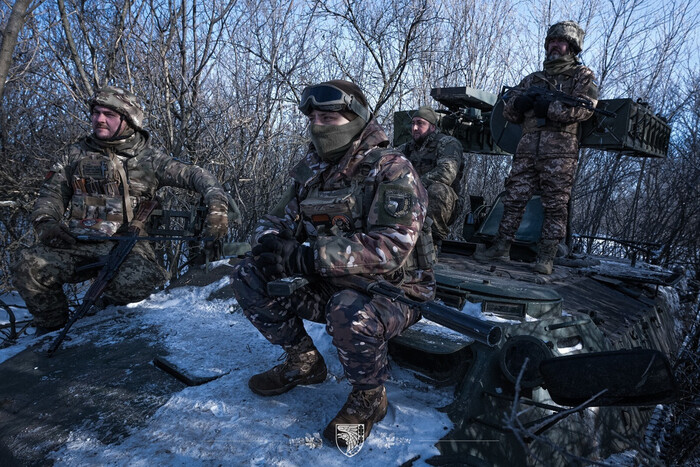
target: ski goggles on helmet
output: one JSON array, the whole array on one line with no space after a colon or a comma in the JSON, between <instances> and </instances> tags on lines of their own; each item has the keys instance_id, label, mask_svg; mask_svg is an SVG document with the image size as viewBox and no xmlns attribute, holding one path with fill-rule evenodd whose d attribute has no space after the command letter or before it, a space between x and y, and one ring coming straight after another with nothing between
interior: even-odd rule
<instances>
[{"instance_id":1,"label":"ski goggles on helmet","mask_svg":"<svg viewBox=\"0 0 700 467\"><path fill-rule=\"evenodd\" d=\"M313 86L309 86L304 89L298 107L303 114L308 115L315 109L323 111L334 111L338 112L346 109L352 111L367 122L369 121L370 111L364 106L353 96L330 84L320 84Z\"/></svg>"}]
</instances>

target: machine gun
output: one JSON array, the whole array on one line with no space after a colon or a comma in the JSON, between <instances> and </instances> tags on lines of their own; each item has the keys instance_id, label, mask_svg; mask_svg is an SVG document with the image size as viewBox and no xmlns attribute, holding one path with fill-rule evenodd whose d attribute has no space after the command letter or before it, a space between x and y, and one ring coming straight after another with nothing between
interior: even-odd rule
<instances>
[{"instance_id":1,"label":"machine gun","mask_svg":"<svg viewBox=\"0 0 700 467\"><path fill-rule=\"evenodd\" d=\"M482 320L462 313L455 309L433 301L427 301L423 302L412 299L406 296L403 290L383 280L369 280L357 275L349 275L331 279L335 285L352 288L373 295L379 295L404 304L421 311L423 317L429 320L465 335L482 344L492 347L497 346L501 340L502 332L500 327ZM296 276L270 281L267 286L268 294L272 296L288 296L298 289L308 284L309 280L303 277Z\"/></svg>"},{"instance_id":2,"label":"machine gun","mask_svg":"<svg viewBox=\"0 0 700 467\"><path fill-rule=\"evenodd\" d=\"M48 356L51 357L58 348L75 322L85 316L102 294L120 266L136 244L142 232L146 231L145 224L151 214L157 206L157 202L152 200L142 201L137 213L131 223L125 236L121 237L106 259L98 275L86 293L80 306L73 314L60 333L48 349Z\"/></svg>"}]
</instances>

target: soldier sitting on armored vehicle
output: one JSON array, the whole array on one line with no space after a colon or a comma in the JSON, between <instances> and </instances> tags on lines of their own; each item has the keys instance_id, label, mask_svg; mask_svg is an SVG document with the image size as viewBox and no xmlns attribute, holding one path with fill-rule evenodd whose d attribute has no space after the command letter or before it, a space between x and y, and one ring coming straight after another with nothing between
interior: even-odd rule
<instances>
[{"instance_id":1,"label":"soldier sitting on armored vehicle","mask_svg":"<svg viewBox=\"0 0 700 467\"><path fill-rule=\"evenodd\" d=\"M510 96L504 96L505 104L503 115L508 121L522 125L523 134L513 158L511 172L505 183L504 211L495 243L484 252L476 252L475 257L480 260L501 259L508 260L512 241L520 223L527 203L535 191L539 191L544 211L544 219L534 271L543 274L551 274L558 245L565 236L568 216L568 204L577 165L579 145L579 123L591 117L593 111L581 106L572 106L543 95L541 89L555 90L577 98L586 99L595 106L598 98L598 92L592 71L581 64L577 56L582 50L584 32L577 23L570 21L555 23L549 28L545 41L546 58L544 62L544 70L533 73L524 78Z\"/></svg>"},{"instance_id":2,"label":"soldier sitting on armored vehicle","mask_svg":"<svg viewBox=\"0 0 700 467\"><path fill-rule=\"evenodd\" d=\"M463 161L463 150L459 141L455 138L440 132L437 128L437 116L434 110L428 106L422 106L414 114L411 121L411 133L413 141L401 145L399 149L411 162L421 177L421 181L426 188L429 195L428 214L432 221L433 241L438 247L449 234L449 227L459 214L461 204Z\"/></svg>"},{"instance_id":3,"label":"soldier sitting on armored vehicle","mask_svg":"<svg viewBox=\"0 0 700 467\"><path fill-rule=\"evenodd\" d=\"M92 263L99 264L98 259L107 256L116 244L103 238L121 235L126 232L142 202L153 199L158 188L164 186L187 188L199 192L207 204L206 233L209 237L222 238L228 231L228 197L214 176L202 168L180 162L151 147L149 133L143 129L144 113L134 94L116 87L108 86L101 89L88 101L93 132L68 148L65 155L47 173L31 216L40 243L22 251L13 266L13 282L32 314L37 336L65 327L69 317L68 301L62 288L64 284L86 281L96 276L100 268L85 269L80 266ZM142 300L168 280L168 274L156 261L154 250L147 241L139 241L129 253L104 291L103 297L112 303L121 304ZM63 220L67 211L67 225Z\"/></svg>"}]
</instances>

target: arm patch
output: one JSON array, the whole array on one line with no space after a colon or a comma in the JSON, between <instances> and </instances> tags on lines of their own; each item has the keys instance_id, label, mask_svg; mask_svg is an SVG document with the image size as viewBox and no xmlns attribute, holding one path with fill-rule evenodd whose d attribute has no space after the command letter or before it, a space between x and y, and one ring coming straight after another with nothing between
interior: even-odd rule
<instances>
[{"instance_id":1,"label":"arm patch","mask_svg":"<svg viewBox=\"0 0 700 467\"><path fill-rule=\"evenodd\" d=\"M411 190L401 186L393 185L388 186L384 185L380 185L378 191L378 199L380 206L377 213L377 221L379 225L385 225L406 224L411 223L413 207L415 202L414 195Z\"/></svg>"},{"instance_id":2,"label":"arm patch","mask_svg":"<svg viewBox=\"0 0 700 467\"><path fill-rule=\"evenodd\" d=\"M55 172L56 171L48 171L45 176L44 182L47 182L54 176Z\"/></svg>"}]
</instances>

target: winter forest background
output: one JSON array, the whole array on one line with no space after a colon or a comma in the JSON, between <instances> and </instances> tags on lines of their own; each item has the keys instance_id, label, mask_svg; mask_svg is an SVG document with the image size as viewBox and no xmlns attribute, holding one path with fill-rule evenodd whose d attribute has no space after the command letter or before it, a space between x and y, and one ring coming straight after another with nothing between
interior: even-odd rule
<instances>
[{"instance_id":1,"label":"winter forest background","mask_svg":"<svg viewBox=\"0 0 700 467\"><path fill-rule=\"evenodd\" d=\"M231 230L230 240L246 241L257 219L268 211L282 192L290 164L301 157L307 145L305 120L295 106L302 89L309 84L340 77L354 81L366 90L372 109L391 137L394 112L427 104L440 107L429 95L432 87L467 86L497 93L503 85L514 85L526 74L540 68L548 24L573 18L587 31L582 59L596 74L602 98L628 98L645 100L672 124L671 148L667 159L635 158L583 149L574 194L574 233L661 243L656 259L664 265L689 267L700 278L700 34L700 8L696 0L550 0L211 0L205 1L177 0L6 0L0 3L0 192L0 293L11 289L7 266L17 250L35 241L27 219L45 173L70 142L90 131L85 100L101 85L112 84L130 89L142 99L153 141L175 157L211 169L237 201L243 213L243 224ZM467 192L492 200L502 189L511 157L468 155ZM166 205L181 208L194 200L171 189L163 194Z\"/></svg>"}]
</instances>

